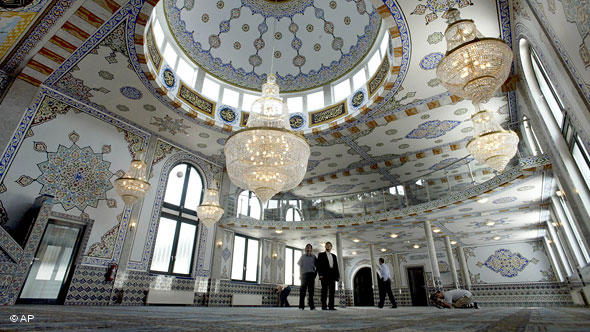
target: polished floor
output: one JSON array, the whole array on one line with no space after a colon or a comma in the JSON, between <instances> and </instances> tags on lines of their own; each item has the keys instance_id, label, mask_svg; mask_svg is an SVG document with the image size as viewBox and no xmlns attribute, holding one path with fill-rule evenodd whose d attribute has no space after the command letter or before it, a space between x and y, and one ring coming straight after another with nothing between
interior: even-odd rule
<instances>
[{"instance_id":1,"label":"polished floor","mask_svg":"<svg viewBox=\"0 0 590 332\"><path fill-rule=\"evenodd\" d=\"M430 307L401 307L397 309L357 308L347 308L334 311L301 311L296 308L235 308L151 306L147 307L117 307L45 306L20 306L0 307L0 331L166 331L332 331L387 331L410 332L435 331L496 331L500 332L515 331L577 331L590 331L590 309L584 308L482 308L478 310L466 309L443 310Z\"/></svg>"}]
</instances>

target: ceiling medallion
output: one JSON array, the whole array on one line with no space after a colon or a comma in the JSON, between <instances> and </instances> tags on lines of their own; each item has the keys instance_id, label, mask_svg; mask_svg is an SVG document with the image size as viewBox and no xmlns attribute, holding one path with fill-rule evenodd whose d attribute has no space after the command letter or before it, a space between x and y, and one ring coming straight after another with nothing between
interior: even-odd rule
<instances>
[{"instance_id":1,"label":"ceiling medallion","mask_svg":"<svg viewBox=\"0 0 590 332\"><path fill-rule=\"evenodd\" d=\"M279 96L279 87L276 83L276 78L273 74L269 74L266 82L262 87L262 95L252 105L246 128L236 132L227 139L224 149L228 174L232 182L239 187L253 191L264 204L273 196L279 192L290 190L299 185L305 174L310 153L310 147L306 140L292 131L290 125L287 106Z\"/></svg>"},{"instance_id":2,"label":"ceiling medallion","mask_svg":"<svg viewBox=\"0 0 590 332\"><path fill-rule=\"evenodd\" d=\"M517 134L510 130L504 130L493 118L494 114L490 111L484 110L476 113L471 118L475 131L475 137L467 143L467 149L476 160L487 165L497 171L502 172L516 153L518 148L519 139Z\"/></svg>"},{"instance_id":3,"label":"ceiling medallion","mask_svg":"<svg viewBox=\"0 0 590 332\"><path fill-rule=\"evenodd\" d=\"M473 20L461 19L457 9L450 9L447 13L449 25L445 32L445 38L447 42L447 53L437 66L437 76L449 92L465 99L472 100L474 105L487 102L498 88L504 83L509 75L513 56L510 47L501 39L484 37L477 29Z\"/></svg>"}]
</instances>

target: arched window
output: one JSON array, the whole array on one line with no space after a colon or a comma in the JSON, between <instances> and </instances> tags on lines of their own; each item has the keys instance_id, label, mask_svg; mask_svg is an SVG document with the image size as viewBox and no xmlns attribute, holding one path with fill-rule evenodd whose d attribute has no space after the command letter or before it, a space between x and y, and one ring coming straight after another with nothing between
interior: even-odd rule
<instances>
[{"instance_id":1,"label":"arched window","mask_svg":"<svg viewBox=\"0 0 590 332\"><path fill-rule=\"evenodd\" d=\"M237 217L241 216L241 215L250 217L259 220L261 217L261 204L254 192L248 191L242 191L238 197Z\"/></svg>"},{"instance_id":2,"label":"arched window","mask_svg":"<svg viewBox=\"0 0 590 332\"><path fill-rule=\"evenodd\" d=\"M299 209L292 207L291 207L287 209L286 216L286 221L290 222L293 221L300 221L303 219L301 213Z\"/></svg>"},{"instance_id":3,"label":"arched window","mask_svg":"<svg viewBox=\"0 0 590 332\"><path fill-rule=\"evenodd\" d=\"M198 221L196 210L202 199L203 191L203 181L201 176L194 167L186 163L182 163L175 166L170 172L167 182L152 259L150 270L155 272L179 275L190 275L193 260L197 231Z\"/></svg>"}]
</instances>

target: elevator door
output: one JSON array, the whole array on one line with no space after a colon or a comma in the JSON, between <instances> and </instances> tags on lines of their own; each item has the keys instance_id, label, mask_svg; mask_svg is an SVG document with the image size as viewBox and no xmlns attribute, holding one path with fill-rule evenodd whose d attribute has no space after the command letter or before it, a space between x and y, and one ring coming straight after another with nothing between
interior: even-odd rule
<instances>
[{"instance_id":1,"label":"elevator door","mask_svg":"<svg viewBox=\"0 0 590 332\"><path fill-rule=\"evenodd\" d=\"M67 291L73 270L73 266L80 242L83 234L84 226L58 221L50 220L47 225L43 236L34 258L26 280L17 303L56 304L63 304Z\"/></svg>"}]
</instances>

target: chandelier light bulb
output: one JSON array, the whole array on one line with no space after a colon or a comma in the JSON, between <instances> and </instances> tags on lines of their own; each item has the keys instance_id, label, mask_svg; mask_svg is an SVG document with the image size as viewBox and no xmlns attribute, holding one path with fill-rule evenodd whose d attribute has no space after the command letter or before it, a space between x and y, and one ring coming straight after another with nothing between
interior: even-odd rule
<instances>
[{"instance_id":1,"label":"chandelier light bulb","mask_svg":"<svg viewBox=\"0 0 590 332\"><path fill-rule=\"evenodd\" d=\"M276 77L269 73L267 81L262 87L262 94L252 105L246 128L231 135L227 140L224 149L228 174L231 180L236 186L253 191L263 204L278 192L291 190L299 185L305 175L310 152L310 147L305 139L291 130L289 122L287 106L279 96L279 87L276 83Z\"/></svg>"},{"instance_id":2,"label":"chandelier light bulb","mask_svg":"<svg viewBox=\"0 0 590 332\"><path fill-rule=\"evenodd\" d=\"M199 219L206 227L210 229L216 222L220 220L225 210L219 205L219 194L217 189L213 188L210 188L205 191L205 193L202 204L197 207L197 215Z\"/></svg>"},{"instance_id":3,"label":"chandelier light bulb","mask_svg":"<svg viewBox=\"0 0 590 332\"><path fill-rule=\"evenodd\" d=\"M490 111L485 110L475 113L471 118L474 128L475 136L467 144L467 149L472 156L479 162L487 165L497 171L502 172L516 153L518 149L519 138L517 134L510 130L505 130L494 120L493 115Z\"/></svg>"},{"instance_id":4,"label":"chandelier light bulb","mask_svg":"<svg viewBox=\"0 0 590 332\"><path fill-rule=\"evenodd\" d=\"M449 24L445 32L445 37L447 44L447 53L437 66L437 76L448 91L462 98L471 100L475 104L488 101L499 87L505 82L509 75L513 57L510 47L502 39L484 37L477 29L473 20L461 19L457 9L450 9L447 14Z\"/></svg>"},{"instance_id":5,"label":"chandelier light bulb","mask_svg":"<svg viewBox=\"0 0 590 332\"><path fill-rule=\"evenodd\" d=\"M125 175L119 178L114 181L117 194L121 197L126 205L129 206L133 204L145 196L145 195L149 190L151 186L147 179L147 165L143 160L143 151L138 151L131 163L130 166Z\"/></svg>"}]
</instances>

